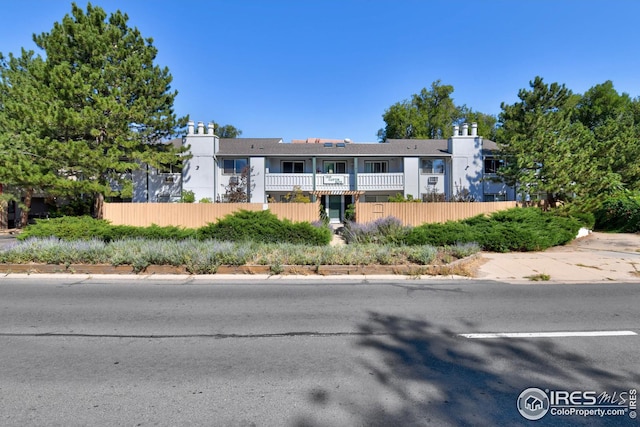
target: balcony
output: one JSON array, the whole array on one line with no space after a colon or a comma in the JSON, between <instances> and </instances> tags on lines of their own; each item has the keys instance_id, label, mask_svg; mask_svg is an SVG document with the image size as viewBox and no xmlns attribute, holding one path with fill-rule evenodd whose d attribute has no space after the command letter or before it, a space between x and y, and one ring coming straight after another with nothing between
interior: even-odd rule
<instances>
[{"instance_id":1,"label":"balcony","mask_svg":"<svg viewBox=\"0 0 640 427\"><path fill-rule=\"evenodd\" d=\"M386 190L395 191L400 191L404 190L404 173L400 172L401 173L362 173L358 174L358 190L367 191L382 191Z\"/></svg>"},{"instance_id":2,"label":"balcony","mask_svg":"<svg viewBox=\"0 0 640 427\"><path fill-rule=\"evenodd\" d=\"M355 174L325 174L319 173L315 175L315 190L339 190L382 191L402 191L404 188L404 174L400 172L398 173L359 173L357 176L357 187L355 186ZM295 187L299 187L303 191L314 191L313 180L314 174L268 173L265 176L265 191L290 191Z\"/></svg>"},{"instance_id":3,"label":"balcony","mask_svg":"<svg viewBox=\"0 0 640 427\"><path fill-rule=\"evenodd\" d=\"M265 173L265 191L291 191L294 187L298 187L304 191L313 191L313 174L311 173L304 174L282 173Z\"/></svg>"}]
</instances>

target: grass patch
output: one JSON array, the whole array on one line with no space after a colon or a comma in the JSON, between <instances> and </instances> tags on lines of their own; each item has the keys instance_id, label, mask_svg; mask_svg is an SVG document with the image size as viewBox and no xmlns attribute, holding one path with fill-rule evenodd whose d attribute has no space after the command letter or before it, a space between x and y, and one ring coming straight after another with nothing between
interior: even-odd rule
<instances>
[{"instance_id":1,"label":"grass patch","mask_svg":"<svg viewBox=\"0 0 640 427\"><path fill-rule=\"evenodd\" d=\"M96 239L89 241L68 241L50 237L46 238L32 237L0 251L0 263L16 263L23 264L33 262L52 264L92 264L131 265L137 273L152 265L185 266L188 272L195 274L213 274L222 265L240 266L245 265L268 265L273 274L281 274L285 265L304 266L337 265L442 265L472 251L473 246L465 247L463 251L456 247L439 249L429 245L413 246L401 246L372 244L333 246L319 246L288 243L284 244L190 239L186 240L163 240L136 238L104 242Z\"/></svg>"},{"instance_id":2,"label":"grass patch","mask_svg":"<svg viewBox=\"0 0 640 427\"><path fill-rule=\"evenodd\" d=\"M550 275L544 273L539 273L541 274L529 275L531 276L526 276L524 277L532 281L549 281L551 277L550 276Z\"/></svg>"}]
</instances>

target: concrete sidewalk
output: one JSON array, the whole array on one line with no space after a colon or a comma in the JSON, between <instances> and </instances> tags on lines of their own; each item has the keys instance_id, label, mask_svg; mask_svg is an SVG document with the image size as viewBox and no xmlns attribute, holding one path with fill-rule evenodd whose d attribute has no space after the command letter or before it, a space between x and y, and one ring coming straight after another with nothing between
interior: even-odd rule
<instances>
[{"instance_id":1,"label":"concrete sidewalk","mask_svg":"<svg viewBox=\"0 0 640 427\"><path fill-rule=\"evenodd\" d=\"M640 282L640 234L612 234L595 232L585 237L579 238L565 246L555 247L542 252L492 253L482 253L482 263L476 271L476 278L516 283L532 283L534 278L539 278L543 275L549 275L548 282L578 282L601 283L613 281Z\"/></svg>"}]
</instances>

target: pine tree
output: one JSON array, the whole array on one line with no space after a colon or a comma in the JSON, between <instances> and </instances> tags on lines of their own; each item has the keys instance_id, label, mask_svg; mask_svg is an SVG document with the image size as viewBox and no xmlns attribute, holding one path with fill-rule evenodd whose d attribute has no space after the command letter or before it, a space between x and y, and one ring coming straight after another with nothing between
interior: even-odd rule
<instances>
[{"instance_id":1,"label":"pine tree","mask_svg":"<svg viewBox=\"0 0 640 427\"><path fill-rule=\"evenodd\" d=\"M31 79L24 79L37 103L46 103L41 119L30 124L29 134L38 136L38 141L48 143L47 156L31 158L35 164L44 159L55 158L56 173L67 181L63 187L73 194L88 193L95 196L95 213L100 217L105 195L114 195L113 185L128 180L128 173L145 163L156 167L171 162L183 151L161 142L178 133L186 124L187 117L177 118L173 110L173 102L178 92L170 90L172 78L168 69L154 64L157 52L152 39L142 37L138 29L128 27L128 16L119 11L108 16L103 9L88 4L86 13L74 3L71 14L56 22L50 32L34 36L34 42L45 53L45 60L37 56L32 62L38 64L38 73ZM2 132L11 135L17 132L6 127ZM31 152L29 144L24 152ZM29 74L29 66L24 72Z\"/></svg>"},{"instance_id":2,"label":"pine tree","mask_svg":"<svg viewBox=\"0 0 640 427\"><path fill-rule=\"evenodd\" d=\"M509 185L515 185L523 198L528 197L536 199L540 196L544 197L550 206L555 206L556 201L587 197L596 190L602 181L597 173L597 164L593 161L594 151L593 136L586 127L579 122L572 121L577 99L566 86L555 83L548 85L538 76L530 84L531 90L521 89L518 95L520 101L511 105L501 104L500 125L498 136L501 154L507 164L497 172Z\"/></svg>"},{"instance_id":3,"label":"pine tree","mask_svg":"<svg viewBox=\"0 0 640 427\"><path fill-rule=\"evenodd\" d=\"M26 226L32 199L35 193L62 194L68 186L67 180L61 180L57 172L60 162L60 148L56 142L49 139L44 130L49 122L47 113L51 105L51 94L41 80L44 64L42 58L33 56L33 51L24 51L17 57L10 54L8 58L0 58L0 145L0 182L4 184L3 199L17 201L21 208L20 226Z\"/></svg>"}]
</instances>

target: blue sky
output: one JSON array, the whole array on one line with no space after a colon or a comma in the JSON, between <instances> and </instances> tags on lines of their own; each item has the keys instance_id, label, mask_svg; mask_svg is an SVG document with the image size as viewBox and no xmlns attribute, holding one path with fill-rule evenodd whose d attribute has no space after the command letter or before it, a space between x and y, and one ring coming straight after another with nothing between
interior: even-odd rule
<instances>
[{"instance_id":1,"label":"blue sky","mask_svg":"<svg viewBox=\"0 0 640 427\"><path fill-rule=\"evenodd\" d=\"M382 115L390 105L408 98L436 80L454 86L454 102L488 114L499 114L501 102L514 103L518 92L539 74L547 82L563 83L577 94L610 79L618 91L640 96L640 24L640 2L633 0L302 0L96 0L91 3L113 13L118 9L129 14L129 25L138 27L144 37L151 37L159 51L156 63L169 68L174 79L172 87L179 91L174 108L179 115L189 115L191 120L232 124L243 131L243 137L281 137L286 141L309 138L349 138L356 142L375 142L377 130L384 126ZM31 35L48 31L71 10L71 2L56 0L0 0L3 17L0 26L0 53L19 52L21 48L36 49ZM87 2L77 1L84 8Z\"/></svg>"}]
</instances>

